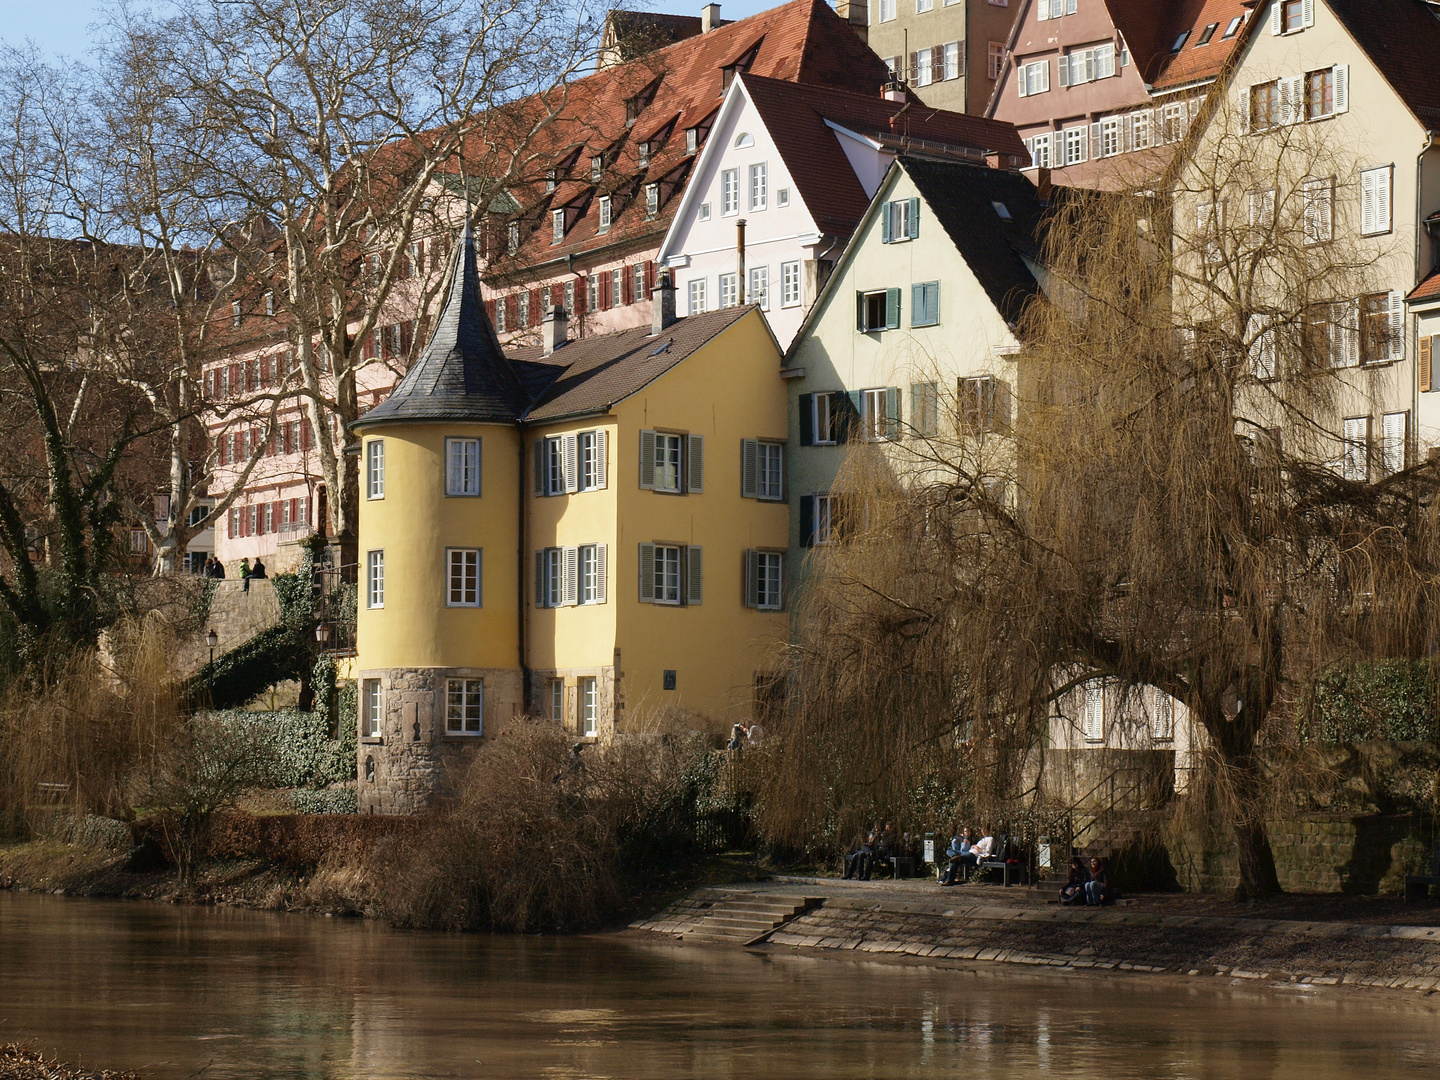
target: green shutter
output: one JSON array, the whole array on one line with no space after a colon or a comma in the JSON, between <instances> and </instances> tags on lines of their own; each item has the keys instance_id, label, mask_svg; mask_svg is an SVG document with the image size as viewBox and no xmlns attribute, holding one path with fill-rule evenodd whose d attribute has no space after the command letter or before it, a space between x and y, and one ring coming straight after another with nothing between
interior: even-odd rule
<instances>
[{"instance_id":1,"label":"green shutter","mask_svg":"<svg viewBox=\"0 0 1440 1080\"><path fill-rule=\"evenodd\" d=\"M899 288L886 289L886 329L896 329L900 328L901 308L901 292Z\"/></svg>"},{"instance_id":2,"label":"green shutter","mask_svg":"<svg viewBox=\"0 0 1440 1080\"><path fill-rule=\"evenodd\" d=\"M885 427L886 438L892 440L899 439L901 412L900 389L896 387L886 388L886 404Z\"/></svg>"},{"instance_id":3,"label":"green shutter","mask_svg":"<svg viewBox=\"0 0 1440 1080\"><path fill-rule=\"evenodd\" d=\"M742 464L741 473L741 498L758 498L758 440L741 439Z\"/></svg>"},{"instance_id":4,"label":"green shutter","mask_svg":"<svg viewBox=\"0 0 1440 1080\"><path fill-rule=\"evenodd\" d=\"M798 396L798 415L800 446L806 446L814 445L814 437L813 394L806 393Z\"/></svg>"},{"instance_id":5,"label":"green shutter","mask_svg":"<svg viewBox=\"0 0 1440 1080\"><path fill-rule=\"evenodd\" d=\"M909 200L908 238L913 239L918 238L918 226L919 208L920 200L916 197Z\"/></svg>"},{"instance_id":6,"label":"green shutter","mask_svg":"<svg viewBox=\"0 0 1440 1080\"><path fill-rule=\"evenodd\" d=\"M882 229L882 243L890 243L893 239L891 231L892 225L891 203L882 203L880 210Z\"/></svg>"},{"instance_id":7,"label":"green shutter","mask_svg":"<svg viewBox=\"0 0 1440 1080\"><path fill-rule=\"evenodd\" d=\"M857 330L863 333L867 331L866 320L866 310L865 293L857 291L856 296Z\"/></svg>"},{"instance_id":8,"label":"green shutter","mask_svg":"<svg viewBox=\"0 0 1440 1080\"><path fill-rule=\"evenodd\" d=\"M652 543L640 543L639 548L639 600L643 603L653 603L655 599L655 553L656 545Z\"/></svg>"},{"instance_id":9,"label":"green shutter","mask_svg":"<svg viewBox=\"0 0 1440 1080\"><path fill-rule=\"evenodd\" d=\"M925 309L924 301L925 285L916 283L911 285L911 322L912 328L925 325L924 319Z\"/></svg>"}]
</instances>

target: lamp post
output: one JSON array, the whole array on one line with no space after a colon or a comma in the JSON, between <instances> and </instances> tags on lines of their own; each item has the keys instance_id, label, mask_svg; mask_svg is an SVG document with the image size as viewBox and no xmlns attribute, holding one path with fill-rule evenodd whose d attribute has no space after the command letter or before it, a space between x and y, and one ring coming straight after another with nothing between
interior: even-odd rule
<instances>
[{"instance_id":1,"label":"lamp post","mask_svg":"<svg viewBox=\"0 0 1440 1080\"><path fill-rule=\"evenodd\" d=\"M214 629L210 627L205 636L205 641L209 648L210 658L209 665L207 669L207 691L209 696L211 709L214 707L213 682L215 651L218 644L218 635Z\"/></svg>"},{"instance_id":2,"label":"lamp post","mask_svg":"<svg viewBox=\"0 0 1440 1080\"><path fill-rule=\"evenodd\" d=\"M323 650L328 644L331 637L331 630L328 624L322 622L317 624L315 631L315 636L317 641Z\"/></svg>"}]
</instances>

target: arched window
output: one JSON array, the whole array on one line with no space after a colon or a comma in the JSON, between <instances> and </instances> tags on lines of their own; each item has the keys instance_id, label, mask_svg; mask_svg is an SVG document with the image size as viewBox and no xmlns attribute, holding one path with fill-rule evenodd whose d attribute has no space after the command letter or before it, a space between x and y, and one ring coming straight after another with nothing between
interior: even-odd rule
<instances>
[{"instance_id":1,"label":"arched window","mask_svg":"<svg viewBox=\"0 0 1440 1080\"><path fill-rule=\"evenodd\" d=\"M736 138L733 145L735 149L749 147L754 145L754 140L750 133L746 132L742 132Z\"/></svg>"}]
</instances>

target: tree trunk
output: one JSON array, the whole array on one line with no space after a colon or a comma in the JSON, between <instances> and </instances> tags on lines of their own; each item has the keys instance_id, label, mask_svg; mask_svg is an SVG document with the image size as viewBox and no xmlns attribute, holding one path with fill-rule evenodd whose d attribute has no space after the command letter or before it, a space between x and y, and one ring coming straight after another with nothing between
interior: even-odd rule
<instances>
[{"instance_id":1,"label":"tree trunk","mask_svg":"<svg viewBox=\"0 0 1440 1080\"><path fill-rule=\"evenodd\" d=\"M1283 891L1279 883L1272 850L1262 821L1248 818L1235 820L1234 833L1236 838L1240 877L1236 898L1242 900L1281 894Z\"/></svg>"}]
</instances>

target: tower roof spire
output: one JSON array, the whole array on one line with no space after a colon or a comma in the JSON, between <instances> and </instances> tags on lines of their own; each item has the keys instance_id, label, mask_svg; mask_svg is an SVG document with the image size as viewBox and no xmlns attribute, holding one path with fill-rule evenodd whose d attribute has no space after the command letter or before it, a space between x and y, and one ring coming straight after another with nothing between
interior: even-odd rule
<instances>
[{"instance_id":1,"label":"tower roof spire","mask_svg":"<svg viewBox=\"0 0 1440 1080\"><path fill-rule=\"evenodd\" d=\"M450 268L445 302L436 320L434 331L427 346L386 400L351 424L352 430L384 423L465 421L500 423L517 421L528 402L526 394L502 351L481 298L477 260L468 216Z\"/></svg>"}]
</instances>

